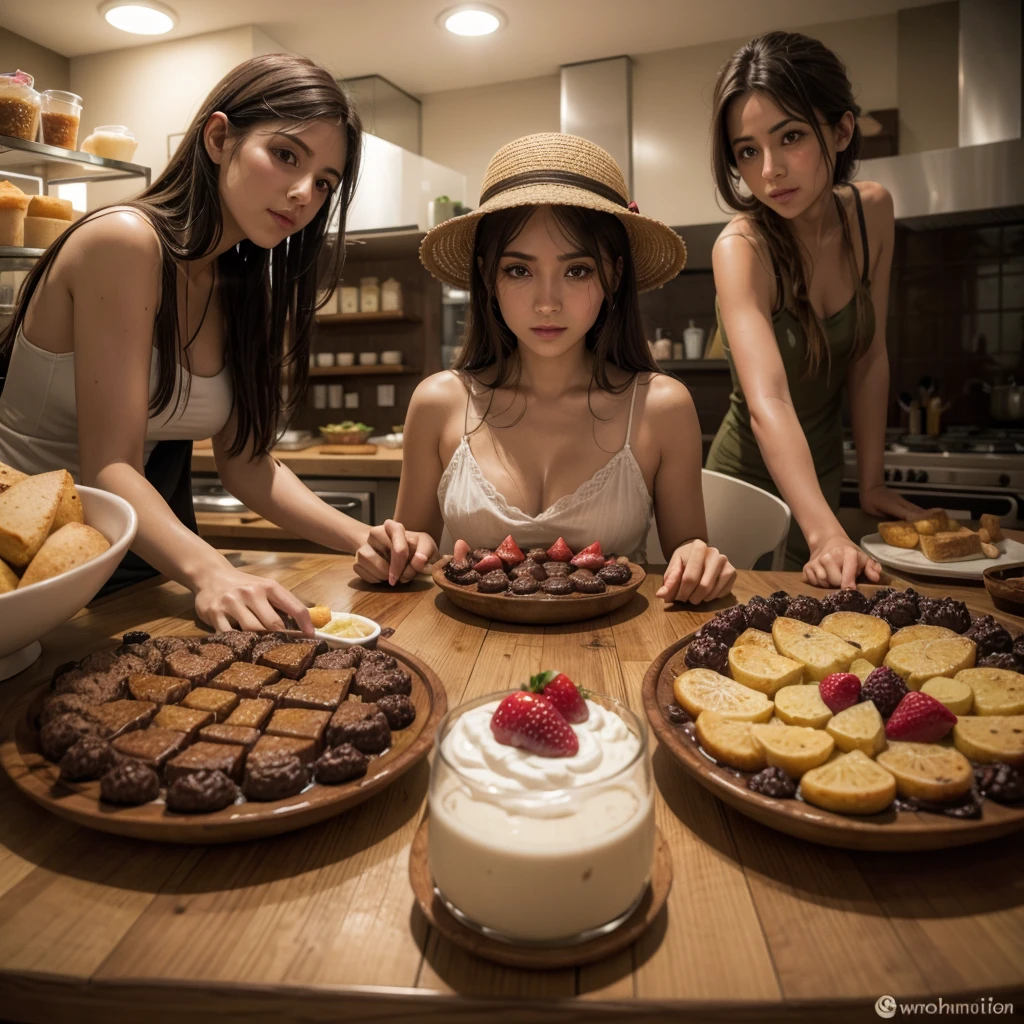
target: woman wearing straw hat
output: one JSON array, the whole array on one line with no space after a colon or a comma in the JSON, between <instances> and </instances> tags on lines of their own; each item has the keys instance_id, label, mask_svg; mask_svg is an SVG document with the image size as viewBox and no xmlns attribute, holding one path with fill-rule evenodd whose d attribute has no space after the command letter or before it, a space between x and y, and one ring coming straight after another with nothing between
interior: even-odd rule
<instances>
[{"instance_id":1,"label":"woman wearing straw hat","mask_svg":"<svg viewBox=\"0 0 1024 1024\"><path fill-rule=\"evenodd\" d=\"M843 62L820 42L798 33L773 32L745 43L724 65L716 82L712 119L713 171L720 195L737 214L719 237L712 252L720 329L734 380L730 406L709 452L707 468L731 474L782 496L794 511L787 555L787 568L801 569L807 582L821 586L853 586L860 571L877 582L882 569L848 537L837 517L844 466L841 405L847 385L863 511L878 518L919 518L923 511L883 484L883 452L889 383L885 328L894 228L893 199L880 184L852 181L860 144L856 105Z\"/></svg>"},{"instance_id":2,"label":"woman wearing straw hat","mask_svg":"<svg viewBox=\"0 0 1024 1024\"><path fill-rule=\"evenodd\" d=\"M607 152L582 138L551 132L520 139L500 149L488 166L477 211L439 224L425 238L419 255L427 269L440 280L471 291L464 349L454 369L431 376L416 388L406 422L406 443L396 520L415 530L427 531L458 556L475 547L495 547L510 533L522 547L548 545L561 536L575 552L597 539L605 551L641 558L653 510L663 549L672 553L659 597L699 603L729 592L736 573L726 557L708 544L701 489L701 431L691 397L680 381L659 374L644 339L637 293L665 284L685 263L685 245L669 227L641 215L629 199L622 173Z\"/></svg>"}]
</instances>

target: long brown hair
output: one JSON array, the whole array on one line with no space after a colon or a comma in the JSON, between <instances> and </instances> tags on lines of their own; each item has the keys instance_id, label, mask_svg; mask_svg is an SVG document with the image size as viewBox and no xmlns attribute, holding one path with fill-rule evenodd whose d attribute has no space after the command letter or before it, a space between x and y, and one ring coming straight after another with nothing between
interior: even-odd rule
<instances>
[{"instance_id":1,"label":"long brown hair","mask_svg":"<svg viewBox=\"0 0 1024 1024\"><path fill-rule=\"evenodd\" d=\"M550 207L560 227L576 249L594 260L605 297L596 319L585 338L585 347L593 356L592 384L609 393L622 393L638 372L659 372L646 342L640 313L636 272L626 231L620 220L610 213L557 204ZM501 256L535 211L535 206L522 206L486 214L477 226L470 278L470 305L466 323L461 354L453 368L471 376L493 367L492 389L519 384L518 340L501 315L497 297L497 281ZM631 374L623 385L614 385L608 374L609 364ZM622 261L617 283L609 279L607 265L616 266Z\"/></svg>"},{"instance_id":2,"label":"long brown hair","mask_svg":"<svg viewBox=\"0 0 1024 1024\"><path fill-rule=\"evenodd\" d=\"M849 144L831 164L819 117L834 128L848 110L857 118L861 109L854 101L846 67L836 55L819 41L798 33L773 32L754 38L734 53L721 69L715 84L711 125L713 173L718 191L730 209L747 214L769 253L780 285L775 300L776 312L789 302L807 340L807 376L814 375L829 352L824 329L810 302L801 245L784 218L755 197L739 192L740 176L727 128L728 108L734 99L753 91L767 96L788 116L810 124L826 161L830 161L830 190L852 181L860 150L862 133L856 126ZM870 294L859 273L849 227L840 199L835 197L844 239L844 246L855 284L855 329L854 360L866 351L872 340L867 331Z\"/></svg>"},{"instance_id":3,"label":"long brown hair","mask_svg":"<svg viewBox=\"0 0 1024 1024\"><path fill-rule=\"evenodd\" d=\"M176 372L180 351L189 370L188 347L195 338L182 339L177 313L176 262L196 260L216 248L224 231L217 168L206 151L202 131L214 112L226 114L229 137L238 138L273 121L298 126L321 120L337 123L345 134L346 151L341 183L309 224L268 251L246 239L217 258L215 272L225 316L225 360L231 374L237 429L228 452L237 457L251 442L255 455L269 453L280 423L288 420L305 394L315 312L341 278L346 218L358 175L362 132L356 109L330 73L304 57L280 53L253 57L230 71L207 96L164 172L138 196L115 205L139 210L155 228L162 247L161 300L153 325L159 372L149 409L152 416L187 398L187 376ZM0 356L6 362L31 298L79 221L50 246L25 281L14 319L0 342ZM339 235L328 260L320 260L328 225L336 209ZM318 304L317 289L327 290Z\"/></svg>"}]
</instances>

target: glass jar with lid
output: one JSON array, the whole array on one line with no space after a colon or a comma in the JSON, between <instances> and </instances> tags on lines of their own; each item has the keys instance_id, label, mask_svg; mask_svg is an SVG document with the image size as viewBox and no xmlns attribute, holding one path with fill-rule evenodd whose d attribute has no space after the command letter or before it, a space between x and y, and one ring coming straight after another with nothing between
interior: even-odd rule
<instances>
[{"instance_id":1,"label":"glass jar with lid","mask_svg":"<svg viewBox=\"0 0 1024 1024\"><path fill-rule=\"evenodd\" d=\"M76 149L82 109L82 98L76 94L60 90L45 90L41 95L42 140L45 144L71 150Z\"/></svg>"},{"instance_id":2,"label":"glass jar with lid","mask_svg":"<svg viewBox=\"0 0 1024 1024\"><path fill-rule=\"evenodd\" d=\"M0 135L35 142L37 137L39 124L41 103L40 95L34 88L34 77L19 70L12 73L0 73Z\"/></svg>"},{"instance_id":3,"label":"glass jar with lid","mask_svg":"<svg viewBox=\"0 0 1024 1024\"><path fill-rule=\"evenodd\" d=\"M374 313L380 311L380 292L379 279L375 277L362 277L360 281L360 313Z\"/></svg>"},{"instance_id":4,"label":"glass jar with lid","mask_svg":"<svg viewBox=\"0 0 1024 1024\"><path fill-rule=\"evenodd\" d=\"M139 142L127 126L119 125L98 126L82 143L80 149L97 157L131 163Z\"/></svg>"}]
</instances>

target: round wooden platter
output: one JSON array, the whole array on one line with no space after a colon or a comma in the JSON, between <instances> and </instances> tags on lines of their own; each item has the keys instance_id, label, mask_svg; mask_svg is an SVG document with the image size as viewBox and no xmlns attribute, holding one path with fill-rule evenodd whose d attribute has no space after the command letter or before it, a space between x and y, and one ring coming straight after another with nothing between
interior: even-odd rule
<instances>
[{"instance_id":1,"label":"round wooden platter","mask_svg":"<svg viewBox=\"0 0 1024 1024\"><path fill-rule=\"evenodd\" d=\"M590 594L509 596L505 594L486 594L478 592L476 584L460 586L448 580L442 572L450 557L436 564L432 574L433 580L455 606L483 618L518 624L548 625L580 621L605 615L629 602L646 577L646 572L640 565L630 562L625 563L631 571L631 581L621 586L609 586L603 594Z\"/></svg>"},{"instance_id":2,"label":"round wooden platter","mask_svg":"<svg viewBox=\"0 0 1024 1024\"><path fill-rule=\"evenodd\" d=\"M27 696L8 716L0 744L0 765L21 791L37 803L56 814L83 826L131 837L166 842L205 844L233 842L262 838L311 825L353 807L388 786L430 752L439 721L447 711L447 693L435 673L418 658L382 639L375 645L395 657L412 676L412 700L416 708L416 720L406 729L393 732L392 747L371 759L366 776L338 786L312 784L298 795L274 802L241 801L222 810L206 814L180 814L167 811L162 799L138 806L122 807L99 801L99 782L71 783L59 781L57 766L43 757L39 750L35 722L48 687Z\"/></svg>"},{"instance_id":3,"label":"round wooden platter","mask_svg":"<svg viewBox=\"0 0 1024 1024\"><path fill-rule=\"evenodd\" d=\"M778 799L755 793L746 786L750 775L717 763L702 751L692 732L668 719L667 706L675 701L673 679L686 669L683 653L696 633L690 633L663 650L649 667L642 683L642 699L651 726L661 745L705 788L740 812L769 827L806 840L837 847L860 850L901 851L936 849L967 845L1003 836L1024 826L1024 806L1010 807L985 798L981 819L956 819L939 813L890 809L880 814L865 816L842 815L817 808L799 799ZM1000 623L1015 633L1020 630L1004 620ZM864 586L860 589L870 592L878 588Z\"/></svg>"},{"instance_id":4,"label":"round wooden platter","mask_svg":"<svg viewBox=\"0 0 1024 1024\"><path fill-rule=\"evenodd\" d=\"M586 942L568 946L543 946L517 945L485 936L457 920L448 910L434 886L428 859L429 816L425 816L414 837L410 851L409 868L410 882L419 907L429 922L444 937L472 954L503 965L524 969L545 970L568 968L602 959L632 944L652 923L664 905L672 885L673 871L670 849L660 830L656 830L654 856L650 883L639 904L630 916L614 931Z\"/></svg>"}]
</instances>

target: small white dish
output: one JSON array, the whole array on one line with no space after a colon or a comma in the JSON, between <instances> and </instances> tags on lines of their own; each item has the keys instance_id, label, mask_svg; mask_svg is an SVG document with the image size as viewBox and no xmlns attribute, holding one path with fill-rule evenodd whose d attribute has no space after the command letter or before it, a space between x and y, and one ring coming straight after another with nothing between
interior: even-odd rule
<instances>
[{"instance_id":1,"label":"small white dish","mask_svg":"<svg viewBox=\"0 0 1024 1024\"><path fill-rule=\"evenodd\" d=\"M359 365L364 366L368 366L377 365L378 361L378 353L374 352L360 352L358 356Z\"/></svg>"},{"instance_id":2,"label":"small white dish","mask_svg":"<svg viewBox=\"0 0 1024 1024\"><path fill-rule=\"evenodd\" d=\"M353 366L355 362L355 355L351 352L339 352L336 356L337 365L342 366Z\"/></svg>"},{"instance_id":3,"label":"small white dish","mask_svg":"<svg viewBox=\"0 0 1024 1024\"><path fill-rule=\"evenodd\" d=\"M325 641L331 649L342 649L360 645L370 645L379 638L381 631L380 625L370 618L346 611L331 611L331 622L343 619L351 619L372 629L366 636L355 638L341 637L320 629L315 630L314 634L316 639Z\"/></svg>"},{"instance_id":4,"label":"small white dish","mask_svg":"<svg viewBox=\"0 0 1024 1024\"><path fill-rule=\"evenodd\" d=\"M317 365L321 367L327 367L335 365L335 357L334 353L318 353L316 356Z\"/></svg>"},{"instance_id":5,"label":"small white dish","mask_svg":"<svg viewBox=\"0 0 1024 1024\"><path fill-rule=\"evenodd\" d=\"M403 353L398 350L389 350L381 353L381 363L385 365L401 365Z\"/></svg>"}]
</instances>

